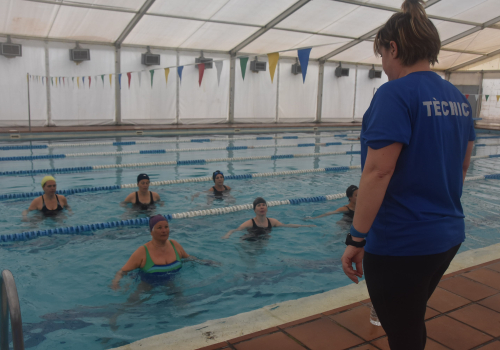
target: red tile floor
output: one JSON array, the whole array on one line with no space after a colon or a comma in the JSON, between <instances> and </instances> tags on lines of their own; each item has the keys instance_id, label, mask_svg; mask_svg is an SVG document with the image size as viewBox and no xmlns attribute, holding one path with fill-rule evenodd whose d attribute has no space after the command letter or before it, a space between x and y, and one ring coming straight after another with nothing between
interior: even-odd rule
<instances>
[{"instance_id":1,"label":"red tile floor","mask_svg":"<svg viewBox=\"0 0 500 350\"><path fill-rule=\"evenodd\" d=\"M474 349L489 350L500 350L500 259L445 275L428 303L426 322L428 338L426 349L431 350L451 349L456 350ZM383 328L371 325L369 321L370 307L370 299L302 319L198 349L199 350L302 350L331 350L352 349L361 350L390 349Z\"/></svg>"}]
</instances>

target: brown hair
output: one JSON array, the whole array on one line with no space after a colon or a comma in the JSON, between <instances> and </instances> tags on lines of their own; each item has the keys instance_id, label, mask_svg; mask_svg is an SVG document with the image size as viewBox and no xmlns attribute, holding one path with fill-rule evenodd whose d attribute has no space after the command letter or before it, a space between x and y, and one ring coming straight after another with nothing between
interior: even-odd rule
<instances>
[{"instance_id":1,"label":"brown hair","mask_svg":"<svg viewBox=\"0 0 500 350\"><path fill-rule=\"evenodd\" d=\"M423 59L427 60L433 65L438 62L437 58L440 50L441 44L438 31L432 22L428 18L424 9L424 4L423 0L405 0L401 6L402 12L395 13L378 32L375 38L374 45L374 51L376 55L380 53L380 48L390 49L390 42L393 41L397 44L398 52L398 57L404 66L410 66Z\"/></svg>"}]
</instances>

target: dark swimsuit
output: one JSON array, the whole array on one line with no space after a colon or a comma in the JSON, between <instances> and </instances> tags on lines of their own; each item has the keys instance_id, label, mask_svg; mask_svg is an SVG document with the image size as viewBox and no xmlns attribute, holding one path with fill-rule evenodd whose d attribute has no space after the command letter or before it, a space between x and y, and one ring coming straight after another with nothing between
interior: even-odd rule
<instances>
[{"instance_id":1,"label":"dark swimsuit","mask_svg":"<svg viewBox=\"0 0 500 350\"><path fill-rule=\"evenodd\" d=\"M63 208L60 204L57 194L56 193L57 207L57 208L53 210L49 209L46 207L43 195L42 196L43 205L41 211L45 216L56 216L59 211L63 210Z\"/></svg>"},{"instance_id":2,"label":"dark swimsuit","mask_svg":"<svg viewBox=\"0 0 500 350\"><path fill-rule=\"evenodd\" d=\"M255 240L259 238L262 238L268 235L272 230L272 225L269 219L267 217L268 226L266 227L261 227L257 226L253 218L252 220L252 224L253 224L252 228L248 228L248 234L242 236L242 239L247 240Z\"/></svg>"},{"instance_id":3,"label":"dark swimsuit","mask_svg":"<svg viewBox=\"0 0 500 350\"><path fill-rule=\"evenodd\" d=\"M138 192L135 192L136 196L136 201L134 205L138 207L143 210L145 210L149 208L150 206L154 205L154 201L153 196L151 191L149 191L150 193L150 203L145 204L140 202L138 195Z\"/></svg>"},{"instance_id":4,"label":"dark swimsuit","mask_svg":"<svg viewBox=\"0 0 500 350\"><path fill-rule=\"evenodd\" d=\"M343 213L345 217L347 217L353 219L354 215L355 212L352 210L346 205L345 207L349 210L348 211Z\"/></svg>"},{"instance_id":5,"label":"dark swimsuit","mask_svg":"<svg viewBox=\"0 0 500 350\"><path fill-rule=\"evenodd\" d=\"M223 193L222 191L218 191L215 187L214 185L213 188L212 186L213 190L213 191L215 198L217 198L221 199L223 197ZM223 186L225 191L227 191L228 190L226 186L224 184Z\"/></svg>"}]
</instances>

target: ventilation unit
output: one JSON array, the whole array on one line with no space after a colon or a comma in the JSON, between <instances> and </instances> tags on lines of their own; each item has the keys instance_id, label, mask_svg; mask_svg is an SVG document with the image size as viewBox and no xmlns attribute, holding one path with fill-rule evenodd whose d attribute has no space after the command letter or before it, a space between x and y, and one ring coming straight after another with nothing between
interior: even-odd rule
<instances>
[{"instance_id":1,"label":"ventilation unit","mask_svg":"<svg viewBox=\"0 0 500 350\"><path fill-rule=\"evenodd\" d=\"M266 71L267 63L263 61L258 61L257 56L256 56L254 61L251 61L250 68L251 71L253 72Z\"/></svg>"},{"instance_id":2,"label":"ventilation unit","mask_svg":"<svg viewBox=\"0 0 500 350\"><path fill-rule=\"evenodd\" d=\"M369 70L369 78L372 79L377 78L381 78L382 76L382 71L378 70L375 70L374 64L373 66L372 64L372 69Z\"/></svg>"},{"instance_id":3,"label":"ventilation unit","mask_svg":"<svg viewBox=\"0 0 500 350\"><path fill-rule=\"evenodd\" d=\"M336 77L349 76L349 68L342 68L341 63L339 63L339 65L335 70L335 75Z\"/></svg>"},{"instance_id":4,"label":"ventilation unit","mask_svg":"<svg viewBox=\"0 0 500 350\"><path fill-rule=\"evenodd\" d=\"M297 57L296 63L291 66L291 70L292 74L293 74L297 75L302 73L302 70L299 62Z\"/></svg>"},{"instance_id":5,"label":"ventilation unit","mask_svg":"<svg viewBox=\"0 0 500 350\"><path fill-rule=\"evenodd\" d=\"M200 57L195 59L195 63L198 64L202 63L205 64L205 69L212 69L213 67L213 58L205 58L202 51ZM198 68L198 65L196 65L196 68Z\"/></svg>"},{"instance_id":6,"label":"ventilation unit","mask_svg":"<svg viewBox=\"0 0 500 350\"><path fill-rule=\"evenodd\" d=\"M15 44L11 43L11 41L10 36L7 36L7 42L5 43L0 43L0 54L5 56L9 58L17 57L21 57L22 55L22 45L18 44Z\"/></svg>"},{"instance_id":7,"label":"ventilation unit","mask_svg":"<svg viewBox=\"0 0 500 350\"><path fill-rule=\"evenodd\" d=\"M160 55L158 54L153 54L150 52L150 48L151 47L147 46L147 52L141 55L141 62L142 64L147 66L156 65L160 65Z\"/></svg>"},{"instance_id":8,"label":"ventilation unit","mask_svg":"<svg viewBox=\"0 0 500 350\"><path fill-rule=\"evenodd\" d=\"M70 49L70 60L79 63L79 62L84 61L90 60L90 50L88 49L81 49L77 41L75 49Z\"/></svg>"}]
</instances>

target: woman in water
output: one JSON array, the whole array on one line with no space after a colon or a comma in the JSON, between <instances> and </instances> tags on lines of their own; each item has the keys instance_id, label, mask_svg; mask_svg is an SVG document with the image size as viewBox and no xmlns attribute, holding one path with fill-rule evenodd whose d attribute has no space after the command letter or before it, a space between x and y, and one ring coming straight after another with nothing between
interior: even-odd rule
<instances>
[{"instance_id":1,"label":"woman in water","mask_svg":"<svg viewBox=\"0 0 500 350\"><path fill-rule=\"evenodd\" d=\"M354 185L352 185L347 188L346 193L347 199L348 197L349 202L348 204L333 211L325 213L315 217L307 218L309 220L323 217L339 213L344 213L344 218L348 219L352 222L354 215L356 205L356 201L357 197L358 187Z\"/></svg>"},{"instance_id":2,"label":"woman in water","mask_svg":"<svg viewBox=\"0 0 500 350\"><path fill-rule=\"evenodd\" d=\"M224 175L221 171L217 170L213 173L213 176L214 186L209 189L208 191L214 193L214 197L220 199L222 199L224 193L227 193L232 189L228 186L224 185Z\"/></svg>"},{"instance_id":3,"label":"woman in water","mask_svg":"<svg viewBox=\"0 0 500 350\"><path fill-rule=\"evenodd\" d=\"M263 198L259 197L254 200L253 205L254 210L256 217L247 221L242 224L236 229L231 230L224 236L221 238L225 239L229 238L234 232L239 231L247 230L248 234L244 235L241 239L254 239L268 234L272 231L272 227L290 227L294 228L301 227L315 227L316 225L283 224L276 219L271 218L267 218L266 215L268 210L267 203Z\"/></svg>"},{"instance_id":4,"label":"woman in water","mask_svg":"<svg viewBox=\"0 0 500 350\"><path fill-rule=\"evenodd\" d=\"M392 350L424 350L426 343L425 311L427 303L465 238L464 214L460 199L467 170L469 166L475 135L471 106L464 95L454 86L431 70L430 66L437 62L441 44L438 30L425 13L425 3L421 0L404 0L401 11L394 14L378 32L374 40L374 52L381 56L383 70L390 80L377 90L363 118L361 134L361 158L362 172L355 214L342 259L343 271L356 284L364 272L369 295Z\"/></svg>"},{"instance_id":5,"label":"woman in water","mask_svg":"<svg viewBox=\"0 0 500 350\"><path fill-rule=\"evenodd\" d=\"M155 192L149 191L150 179L147 174L139 174L137 178L137 182L139 190L128 195L124 201L124 203L132 203L134 207L143 210L149 209L153 206L155 202L159 202L160 198L159 194Z\"/></svg>"},{"instance_id":6,"label":"woman in water","mask_svg":"<svg viewBox=\"0 0 500 350\"><path fill-rule=\"evenodd\" d=\"M152 239L144 245L138 248L130 257L126 263L116 274L112 282L111 288L115 290L119 289L119 283L123 276L130 271L137 269L141 269L141 279L147 281L158 281L170 277L172 273L179 271L182 267L182 259L187 259L194 260L206 265L216 265L216 263L206 260L201 260L187 254L182 246L174 240L169 240L169 235L170 231L168 222L163 215L158 214L150 218L149 225Z\"/></svg>"},{"instance_id":7,"label":"woman in water","mask_svg":"<svg viewBox=\"0 0 500 350\"><path fill-rule=\"evenodd\" d=\"M68 205L67 200L65 196L56 194L57 187L55 178L51 176L46 176L41 180L41 185L44 191L44 195L41 196L34 199L27 210L23 211L23 216L26 217L29 211L39 210L46 216L54 216L58 213L62 211L65 207L69 209Z\"/></svg>"}]
</instances>

